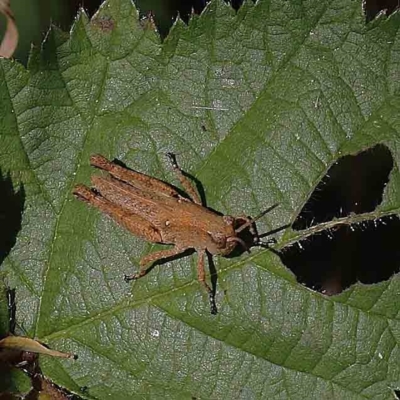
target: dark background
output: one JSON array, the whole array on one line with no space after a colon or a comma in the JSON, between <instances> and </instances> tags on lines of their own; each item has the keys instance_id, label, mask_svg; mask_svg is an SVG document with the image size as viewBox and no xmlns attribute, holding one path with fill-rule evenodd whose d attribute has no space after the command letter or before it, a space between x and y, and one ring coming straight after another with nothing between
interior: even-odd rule
<instances>
[{"instance_id":1,"label":"dark background","mask_svg":"<svg viewBox=\"0 0 400 400\"><path fill-rule=\"evenodd\" d=\"M53 23L68 32L80 7L84 8L91 17L98 8L102 1L98 0L11 0L11 7L15 15L20 35L20 42L15 57L20 61L26 63L31 43L37 46L41 43L50 24ZM187 21L192 10L197 14L201 13L207 2L206 0L133 0L142 15L152 12L161 36L165 37L167 33L178 13L183 20ZM399 6L399 0L367 0L365 6L366 18L367 22L375 17L379 11L386 9L389 13ZM242 4L242 0L231 0L230 3L236 10ZM3 19L0 22L0 26L4 26Z\"/></svg>"}]
</instances>

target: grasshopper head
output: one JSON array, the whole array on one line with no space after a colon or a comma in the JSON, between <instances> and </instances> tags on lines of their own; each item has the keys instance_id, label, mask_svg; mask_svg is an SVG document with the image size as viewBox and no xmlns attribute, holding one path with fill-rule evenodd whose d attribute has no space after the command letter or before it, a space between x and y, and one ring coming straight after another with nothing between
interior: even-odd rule
<instances>
[{"instance_id":1,"label":"grasshopper head","mask_svg":"<svg viewBox=\"0 0 400 400\"><path fill-rule=\"evenodd\" d=\"M238 237L234 227L235 221L234 217L228 216L222 216L225 223L224 229L220 231L214 232L206 232L210 236L210 240L208 244L207 249L211 254L216 255L227 255L231 253L238 244L242 245L248 251L248 247L242 239Z\"/></svg>"}]
</instances>

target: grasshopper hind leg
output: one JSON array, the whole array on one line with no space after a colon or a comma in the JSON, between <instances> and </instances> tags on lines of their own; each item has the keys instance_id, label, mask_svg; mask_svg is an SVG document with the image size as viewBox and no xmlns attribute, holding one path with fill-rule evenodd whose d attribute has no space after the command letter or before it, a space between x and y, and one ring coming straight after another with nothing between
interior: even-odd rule
<instances>
[{"instance_id":1,"label":"grasshopper hind leg","mask_svg":"<svg viewBox=\"0 0 400 400\"><path fill-rule=\"evenodd\" d=\"M74 188L73 193L78 199L87 203L96 208L107 215L134 235L154 243L158 243L162 241L162 238L159 230L148 221L133 213L132 213L108 200L98 192L84 185L78 185Z\"/></svg>"},{"instance_id":2,"label":"grasshopper hind leg","mask_svg":"<svg viewBox=\"0 0 400 400\"><path fill-rule=\"evenodd\" d=\"M166 195L164 196L179 198L180 196L178 192L170 185L158 179L136 171L122 167L114 162L110 161L99 154L91 155L90 162L91 165L97 168L108 172L113 177L139 189L147 191L152 191L160 195Z\"/></svg>"}]
</instances>

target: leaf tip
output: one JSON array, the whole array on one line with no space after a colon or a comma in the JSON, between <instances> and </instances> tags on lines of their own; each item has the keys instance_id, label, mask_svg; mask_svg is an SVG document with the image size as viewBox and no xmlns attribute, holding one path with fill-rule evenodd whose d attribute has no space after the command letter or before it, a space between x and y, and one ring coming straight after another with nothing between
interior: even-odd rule
<instances>
[{"instance_id":1,"label":"leaf tip","mask_svg":"<svg viewBox=\"0 0 400 400\"><path fill-rule=\"evenodd\" d=\"M185 29L187 26L181 17L179 13L178 14L173 23L168 35L166 39L172 36L178 32L182 29Z\"/></svg>"},{"instance_id":2,"label":"leaf tip","mask_svg":"<svg viewBox=\"0 0 400 400\"><path fill-rule=\"evenodd\" d=\"M89 17L86 11L83 7L80 7L73 23L71 30L74 30L74 28L76 25L83 24L87 24L89 21Z\"/></svg>"},{"instance_id":3,"label":"leaf tip","mask_svg":"<svg viewBox=\"0 0 400 400\"><path fill-rule=\"evenodd\" d=\"M140 23L144 30L147 30L158 34L158 31L157 26L154 19L154 15L152 11L148 12L146 16L144 16L140 19Z\"/></svg>"}]
</instances>

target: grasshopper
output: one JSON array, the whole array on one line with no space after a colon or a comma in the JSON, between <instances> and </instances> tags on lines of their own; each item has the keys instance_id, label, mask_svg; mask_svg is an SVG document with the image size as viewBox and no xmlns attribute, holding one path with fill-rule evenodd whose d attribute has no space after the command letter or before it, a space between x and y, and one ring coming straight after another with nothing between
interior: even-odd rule
<instances>
[{"instance_id":1,"label":"grasshopper","mask_svg":"<svg viewBox=\"0 0 400 400\"><path fill-rule=\"evenodd\" d=\"M198 254L198 280L208 293L209 297L211 313L216 315L215 293L206 282L205 275L205 260L206 252L212 255L228 255L240 244L245 250L249 251L247 244L237 235L245 229L249 229L253 237L254 245L266 245L274 240L265 243L261 242L257 233L254 222L276 206L270 207L255 218L221 215L203 206L199 195L191 182L178 165L175 156L171 153L167 153L176 174L188 196L181 195L175 187L158 179L136 171L128 169L108 160L100 155L93 155L90 159L90 165L108 173L107 177L93 175L91 179L93 189L83 185L77 185L72 192L77 198L95 207L106 214L133 234L153 243L172 244L173 248L156 252L149 254L141 259L139 272L124 277L125 281L137 280L145 275L153 263L159 260L176 256L190 249L195 249Z\"/></svg>"}]
</instances>

